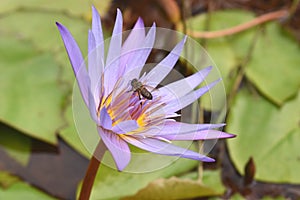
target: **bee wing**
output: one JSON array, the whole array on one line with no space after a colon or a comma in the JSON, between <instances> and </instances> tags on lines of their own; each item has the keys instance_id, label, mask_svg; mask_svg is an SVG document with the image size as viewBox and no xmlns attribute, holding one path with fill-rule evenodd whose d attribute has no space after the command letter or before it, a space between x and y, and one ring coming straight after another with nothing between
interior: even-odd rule
<instances>
[{"instance_id":1,"label":"bee wing","mask_svg":"<svg viewBox=\"0 0 300 200\"><path fill-rule=\"evenodd\" d=\"M144 85L144 86L149 92L158 91L158 89L154 87L148 85Z\"/></svg>"}]
</instances>

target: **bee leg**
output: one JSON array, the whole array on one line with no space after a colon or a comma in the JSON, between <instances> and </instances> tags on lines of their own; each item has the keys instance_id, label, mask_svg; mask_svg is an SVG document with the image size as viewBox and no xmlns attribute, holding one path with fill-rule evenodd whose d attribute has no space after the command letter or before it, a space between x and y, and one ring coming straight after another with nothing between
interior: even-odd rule
<instances>
[{"instance_id":1,"label":"bee leg","mask_svg":"<svg viewBox=\"0 0 300 200\"><path fill-rule=\"evenodd\" d=\"M131 89L126 91L127 93L130 92L134 91L135 90Z\"/></svg>"}]
</instances>

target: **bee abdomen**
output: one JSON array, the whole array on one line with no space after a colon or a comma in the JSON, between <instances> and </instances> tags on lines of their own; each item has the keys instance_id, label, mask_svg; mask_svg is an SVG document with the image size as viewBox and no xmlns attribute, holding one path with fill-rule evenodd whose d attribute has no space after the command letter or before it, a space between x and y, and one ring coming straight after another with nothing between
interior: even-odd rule
<instances>
[{"instance_id":1,"label":"bee abdomen","mask_svg":"<svg viewBox=\"0 0 300 200\"><path fill-rule=\"evenodd\" d=\"M141 95L145 98L149 100L152 100L153 98L152 94L146 89L144 87L141 91Z\"/></svg>"}]
</instances>

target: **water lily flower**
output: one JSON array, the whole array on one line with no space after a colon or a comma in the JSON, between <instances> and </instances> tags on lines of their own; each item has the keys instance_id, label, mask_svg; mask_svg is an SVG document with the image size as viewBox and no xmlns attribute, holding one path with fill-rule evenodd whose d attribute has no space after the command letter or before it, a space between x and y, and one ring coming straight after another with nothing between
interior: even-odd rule
<instances>
[{"instance_id":1,"label":"water lily flower","mask_svg":"<svg viewBox=\"0 0 300 200\"><path fill-rule=\"evenodd\" d=\"M144 66L154 44L156 31L155 23L146 34L143 22L140 17L126 40L122 43L122 13L118 9L114 28L106 59L104 57L104 41L100 17L97 11L93 6L92 11L92 27L88 34L88 69L85 64L84 59L78 46L71 34L62 24L57 24L81 92L82 97L96 125L99 135L114 159L118 170L122 170L130 163L131 155L129 144L150 152L171 156L175 156L213 163L214 159L190 150L174 145L171 141L182 140L202 140L234 137L234 135L216 130L226 124L191 124L174 121L174 117L178 116L177 112L192 103L216 84L218 80L198 89L195 89L211 71L212 67L208 67L188 77L169 84L157 89L151 90L146 87L155 88L170 72L179 58L187 37L182 39L166 57L151 70L147 73L140 76L143 65ZM141 89L145 89L153 95L151 99L145 98ZM133 79L138 83L138 88L134 88Z\"/></svg>"}]
</instances>

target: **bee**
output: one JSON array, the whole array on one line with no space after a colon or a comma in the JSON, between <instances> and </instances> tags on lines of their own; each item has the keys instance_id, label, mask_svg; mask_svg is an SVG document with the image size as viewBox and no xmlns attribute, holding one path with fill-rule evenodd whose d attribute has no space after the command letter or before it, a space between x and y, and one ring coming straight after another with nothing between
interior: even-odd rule
<instances>
[{"instance_id":1,"label":"bee","mask_svg":"<svg viewBox=\"0 0 300 200\"><path fill-rule=\"evenodd\" d=\"M139 96L140 100L142 95L145 99L152 100L153 98L152 94L146 89L145 85L144 85L139 81L135 78L136 79L131 80L132 91L137 92Z\"/></svg>"}]
</instances>

